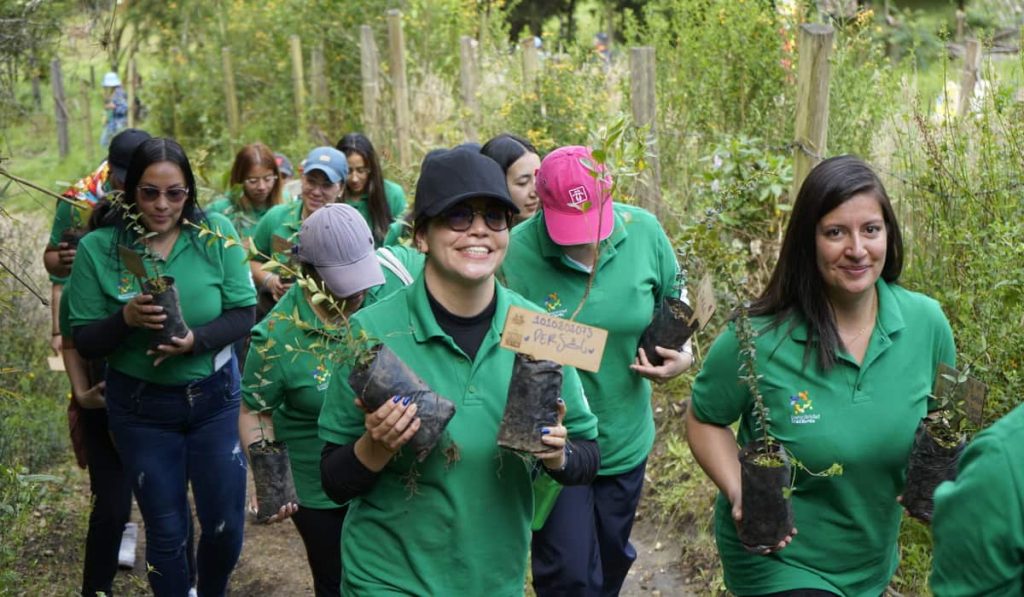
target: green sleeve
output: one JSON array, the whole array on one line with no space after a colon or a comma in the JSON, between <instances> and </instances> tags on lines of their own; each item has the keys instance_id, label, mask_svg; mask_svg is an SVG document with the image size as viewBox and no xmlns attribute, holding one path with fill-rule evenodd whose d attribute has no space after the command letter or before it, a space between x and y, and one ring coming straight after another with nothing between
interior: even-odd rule
<instances>
[{"instance_id":1,"label":"green sleeve","mask_svg":"<svg viewBox=\"0 0 1024 597\"><path fill-rule=\"evenodd\" d=\"M397 219L405 212L407 204L404 191L400 185L390 180L384 180L385 196L387 202L393 219Z\"/></svg>"},{"instance_id":2,"label":"green sleeve","mask_svg":"<svg viewBox=\"0 0 1024 597\"><path fill-rule=\"evenodd\" d=\"M247 407L254 412L272 412L284 401L283 372L275 340L270 336L266 328L271 321L265 321L253 330L250 346L246 357L242 385L242 398ZM274 325L279 325L284 322L277 321Z\"/></svg>"},{"instance_id":3,"label":"green sleeve","mask_svg":"<svg viewBox=\"0 0 1024 597\"><path fill-rule=\"evenodd\" d=\"M228 219L220 214L212 214L209 218L210 224L223 235L235 240L236 243L228 247L223 247L224 241L217 238L216 242L222 246L222 264L224 278L222 288L222 301L223 309L251 306L256 304L256 296L246 252L241 244L237 233Z\"/></svg>"},{"instance_id":4,"label":"green sleeve","mask_svg":"<svg viewBox=\"0 0 1024 597\"><path fill-rule=\"evenodd\" d=\"M591 411L588 403L577 371L572 367L563 367L563 379L562 398L565 403L566 413L563 422L570 438L593 440L597 438L598 433L597 426L598 422L596 417Z\"/></svg>"},{"instance_id":5,"label":"green sleeve","mask_svg":"<svg viewBox=\"0 0 1024 597\"><path fill-rule=\"evenodd\" d=\"M673 292L679 270L679 265L676 259L674 250L663 228L659 224L656 229L657 231L657 253L660 282L657 291L655 304L659 303Z\"/></svg>"},{"instance_id":6,"label":"green sleeve","mask_svg":"<svg viewBox=\"0 0 1024 597\"><path fill-rule=\"evenodd\" d=\"M57 200L57 203L51 229L49 241L50 245L55 247L59 244L62 233L67 229L72 227L72 206L65 201Z\"/></svg>"},{"instance_id":7,"label":"green sleeve","mask_svg":"<svg viewBox=\"0 0 1024 597\"><path fill-rule=\"evenodd\" d=\"M979 435L964 453L956 481L941 484L935 493L935 506L932 524L934 545L931 587L936 597L985 596L1018 596L1024 594L1024 514L1022 510L1022 497L1024 490L1024 471L1009 459L1001 437Z\"/></svg>"},{"instance_id":8,"label":"green sleeve","mask_svg":"<svg viewBox=\"0 0 1024 597\"><path fill-rule=\"evenodd\" d=\"M256 255L254 259L260 262L265 262L269 260L266 256L272 255L272 236L278 219L276 214L272 209L258 223L253 230L251 240L253 246L260 254Z\"/></svg>"},{"instance_id":9,"label":"green sleeve","mask_svg":"<svg viewBox=\"0 0 1024 597\"><path fill-rule=\"evenodd\" d=\"M398 245L402 245L403 234L411 228L409 224L405 222L403 218L399 217L389 225L388 231L382 244L382 246L389 247Z\"/></svg>"},{"instance_id":10,"label":"green sleeve","mask_svg":"<svg viewBox=\"0 0 1024 597\"><path fill-rule=\"evenodd\" d=\"M706 423L724 426L729 425L738 420L747 409L751 400L748 390L741 384L738 376L740 363L739 346L735 333L734 324L730 324L713 343L702 368L693 384L691 406L697 419Z\"/></svg>"},{"instance_id":11,"label":"green sleeve","mask_svg":"<svg viewBox=\"0 0 1024 597\"><path fill-rule=\"evenodd\" d=\"M108 304L101 288L100 280L101 270L97 263L97 259L93 252L103 252L103 247L86 242L81 242L76 255L75 263L68 284L74 286L74 292L64 292L69 295L68 306L70 323L73 327L85 325L91 322L105 318L110 315Z\"/></svg>"},{"instance_id":12,"label":"green sleeve","mask_svg":"<svg viewBox=\"0 0 1024 597\"><path fill-rule=\"evenodd\" d=\"M322 440L341 445L353 443L365 432L364 414L354 405L355 395L347 380L352 368L347 364L337 366L331 377L329 386L326 392L319 418L319 436Z\"/></svg>"}]
</instances>

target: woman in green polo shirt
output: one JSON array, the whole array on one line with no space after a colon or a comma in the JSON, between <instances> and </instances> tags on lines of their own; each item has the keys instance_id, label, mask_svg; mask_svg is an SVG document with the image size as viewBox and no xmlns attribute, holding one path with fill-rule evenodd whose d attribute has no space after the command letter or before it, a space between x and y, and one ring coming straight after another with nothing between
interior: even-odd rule
<instances>
[{"instance_id":1,"label":"woman in green polo shirt","mask_svg":"<svg viewBox=\"0 0 1024 597\"><path fill-rule=\"evenodd\" d=\"M496 161L505 173L510 196L519 209L512 225L517 225L530 217L540 209L540 201L536 187L535 175L541 164L539 151L527 140L509 133L502 133L487 141L480 150L482 154Z\"/></svg>"},{"instance_id":2,"label":"woman in green polo shirt","mask_svg":"<svg viewBox=\"0 0 1024 597\"><path fill-rule=\"evenodd\" d=\"M184 221L203 223L229 237L238 238L230 222L218 213L205 217L197 205L195 180L184 150L172 139L154 138L143 142L134 152L127 171L120 219L87 235L81 241L70 280L69 313L75 344L83 358L107 358L105 393L109 426L144 519L149 582L155 595L180 597L190 591L187 538L190 526L189 485L202 530L197 557L199 595L222 595L241 549L244 522L245 460L239 445L237 421L241 396L238 369L230 344L247 333L253 322L255 296L242 247L203 237ZM150 294L141 294L139 281L127 268L119 253L122 246L149 253L149 273L157 262L163 275L173 276L187 333L153 349L151 331L162 329L167 316Z\"/></svg>"},{"instance_id":3,"label":"woman in green polo shirt","mask_svg":"<svg viewBox=\"0 0 1024 597\"><path fill-rule=\"evenodd\" d=\"M320 417L320 436L327 442L320 467L324 490L336 502L350 504L342 535L343 595L522 595L533 506L531 472L533 459L498 447L496 434L503 415L515 354L498 346L509 306L539 308L496 282L495 273L506 254L511 220L514 210L499 166L477 152L456 149L431 152L424 161L416 193L415 242L427 256L423 274L411 284L353 316L353 334L364 332L384 343L436 392L454 402L457 411L444 430L448 438L418 463L415 454L400 449L419 429L416 404L399 395L371 413L366 413L347 382L350 367L342 366L334 374ZM587 483L599 467L595 419L588 409L575 369L563 369L564 420L542 430L546 451L535 455L559 482Z\"/></svg>"},{"instance_id":4,"label":"woman in green polo shirt","mask_svg":"<svg viewBox=\"0 0 1024 597\"><path fill-rule=\"evenodd\" d=\"M282 182L275 156L268 146L262 143L253 143L243 147L236 155L230 174L229 183L230 189L226 195L215 200L204 209L208 213L218 213L227 216L244 242L248 242L254 228L269 209L282 203Z\"/></svg>"},{"instance_id":5,"label":"woman in green polo shirt","mask_svg":"<svg viewBox=\"0 0 1024 597\"><path fill-rule=\"evenodd\" d=\"M642 488L647 457L652 447L655 433L651 400L651 380L662 381L678 376L693 363L685 347L657 347L665 363L651 367L637 341L650 323L657 303L674 292L678 268L673 248L655 216L639 208L615 203L610 196L611 178L606 172L596 179L585 164L597 164L587 147L572 146L557 149L544 158L535 179L543 210L515 228L502 272L509 287L544 307L551 314L608 330L608 339L598 372L579 372L588 401L599 422L599 443L602 462L598 475L591 484L562 490L543 528L534 534L531 553L534 589L538 595L617 595L636 554L629 538Z\"/></svg>"},{"instance_id":6,"label":"woman in green polo shirt","mask_svg":"<svg viewBox=\"0 0 1024 597\"><path fill-rule=\"evenodd\" d=\"M384 178L377 153L369 139L360 133L351 133L343 136L337 143L337 149L344 153L347 160L348 172L343 193L342 200L356 208L363 216L372 230L376 246L381 246L388 235L390 226L406 210L406 200L402 187L393 181Z\"/></svg>"},{"instance_id":7,"label":"woman in green polo shirt","mask_svg":"<svg viewBox=\"0 0 1024 597\"><path fill-rule=\"evenodd\" d=\"M323 491L320 481L320 457L324 442L319 439L317 422L333 368L332 361L341 347L329 338L341 335L346 319L362 305L369 289L384 283L384 277L376 256L371 232L360 214L353 207L343 204L326 205L305 220L299 233L297 257L304 277L332 295L341 311L332 310L326 302L313 302L314 293L308 288L292 287L263 322L254 329L243 384L243 402L239 424L239 432L246 447L262 438L281 441L287 445L299 503L292 519L304 542L317 597L340 595L341 569L341 532L346 508L331 501ZM310 328L301 330L292 319L295 315ZM277 518L292 515L293 509L284 509ZM325 350L314 347L325 344L333 347Z\"/></svg>"},{"instance_id":8,"label":"woman in green polo shirt","mask_svg":"<svg viewBox=\"0 0 1024 597\"><path fill-rule=\"evenodd\" d=\"M896 285L904 263L900 228L883 185L869 166L851 155L825 160L810 172L797 195L776 267L765 290L751 306L760 389L771 419L771 432L808 471L820 471L837 462L844 467L841 477L815 477L798 470L791 495L796 530L767 553L753 553L740 544L735 524L742 519L739 445L745 445L755 435L751 393L739 380L740 346L732 323L715 341L695 382L687 418L687 436L695 458L721 490L716 505L716 535L727 587L735 595L833 595L875 597L883 593L898 564L898 535L902 511L896 500L905 485L905 471L918 423L927 413L930 389L940 362L954 365L955 351L951 328L937 302ZM738 438L729 426L740 420Z\"/></svg>"},{"instance_id":9,"label":"woman in green polo shirt","mask_svg":"<svg viewBox=\"0 0 1024 597\"><path fill-rule=\"evenodd\" d=\"M290 255L274 251L274 236L293 243L304 220L322 206L336 202L341 196L342 186L348 174L348 166L344 154L332 147L322 146L312 150L302 164L301 195L298 200L275 206L268 211L253 231L252 242L259 254L250 264L253 280L259 292L261 308L258 314L260 319L281 297L290 287L292 282L273 271L265 271L261 268L271 255L278 263L290 260Z\"/></svg>"}]
</instances>

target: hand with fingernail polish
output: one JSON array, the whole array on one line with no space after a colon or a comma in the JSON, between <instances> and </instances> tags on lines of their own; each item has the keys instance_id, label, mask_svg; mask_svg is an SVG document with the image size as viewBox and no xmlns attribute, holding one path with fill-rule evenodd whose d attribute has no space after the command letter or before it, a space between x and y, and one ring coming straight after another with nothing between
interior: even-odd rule
<instances>
[{"instance_id":1,"label":"hand with fingernail polish","mask_svg":"<svg viewBox=\"0 0 1024 597\"><path fill-rule=\"evenodd\" d=\"M541 442L550 448L542 452L537 452L533 455L543 462L544 466L551 470L559 470L563 468L565 463L565 450L567 434L567 430L562 424L566 410L564 401L559 397L558 402L558 414L555 424L541 428Z\"/></svg>"},{"instance_id":2,"label":"hand with fingernail polish","mask_svg":"<svg viewBox=\"0 0 1024 597\"><path fill-rule=\"evenodd\" d=\"M417 406L413 401L413 396L396 395L372 412L368 412L361 400L356 399L355 404L365 413L364 420L366 431L356 442L355 449L357 456L370 470L379 471L383 469L399 449L411 439L420 428L420 419L416 416Z\"/></svg>"}]
</instances>

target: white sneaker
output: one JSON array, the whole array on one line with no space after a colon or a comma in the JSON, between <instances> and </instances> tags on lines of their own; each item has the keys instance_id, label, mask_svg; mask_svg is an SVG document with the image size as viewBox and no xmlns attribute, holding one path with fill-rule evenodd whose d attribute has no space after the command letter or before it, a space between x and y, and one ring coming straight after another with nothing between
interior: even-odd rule
<instances>
[{"instance_id":1,"label":"white sneaker","mask_svg":"<svg viewBox=\"0 0 1024 597\"><path fill-rule=\"evenodd\" d=\"M196 587L191 587L188 593L188 597L196 597L198 596Z\"/></svg>"},{"instance_id":2,"label":"white sneaker","mask_svg":"<svg viewBox=\"0 0 1024 597\"><path fill-rule=\"evenodd\" d=\"M118 557L118 562L120 567L129 569L133 568L135 563L138 528L137 524L129 521L125 526L121 539Z\"/></svg>"}]
</instances>

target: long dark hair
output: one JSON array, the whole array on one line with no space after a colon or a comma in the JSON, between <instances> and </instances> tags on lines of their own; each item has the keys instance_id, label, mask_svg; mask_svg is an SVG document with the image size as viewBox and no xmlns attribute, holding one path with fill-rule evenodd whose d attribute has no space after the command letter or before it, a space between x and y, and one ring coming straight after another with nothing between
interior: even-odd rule
<instances>
[{"instance_id":1,"label":"long dark hair","mask_svg":"<svg viewBox=\"0 0 1024 597\"><path fill-rule=\"evenodd\" d=\"M369 168L370 172L365 190L371 220L370 227L376 244L380 244L387 235L388 229L393 219L386 197L383 178L377 154L370 140L364 135L360 133L350 133L343 136L338 142L336 148L347 156L358 154L363 158L365 167ZM343 200L349 198L350 193L347 181L343 181Z\"/></svg>"},{"instance_id":2,"label":"long dark hair","mask_svg":"<svg viewBox=\"0 0 1024 597\"><path fill-rule=\"evenodd\" d=\"M509 167L527 153L532 153L540 156L539 152L528 140L510 133L501 133L488 141L480 148L480 153L496 161L501 167L506 174Z\"/></svg>"},{"instance_id":3,"label":"long dark hair","mask_svg":"<svg viewBox=\"0 0 1024 597\"><path fill-rule=\"evenodd\" d=\"M178 166L184 176L188 193L178 224L181 225L183 219L194 221L202 220L202 213L198 206L197 197L197 188L194 175L185 151L174 139L154 137L143 142L133 153L126 175L123 201L126 207L135 207L137 190L140 181L143 174L148 167L159 162L169 162Z\"/></svg>"},{"instance_id":4,"label":"long dark hair","mask_svg":"<svg viewBox=\"0 0 1024 597\"><path fill-rule=\"evenodd\" d=\"M804 361L809 360L813 344L817 345L817 360L822 370L828 371L835 362L839 338L833 308L827 296L824 282L817 266L816 229L820 219L854 196L865 193L874 196L882 211L887 236L886 257L881 276L888 283L896 282L901 275L904 255L901 232L889 198L881 181L868 165L856 156L844 155L825 160L812 169L799 190L785 234L778 261L765 290L750 308L751 315L772 315L776 326L793 317L791 325L797 325L796 317L802 318L808 328L808 340Z\"/></svg>"}]
</instances>

